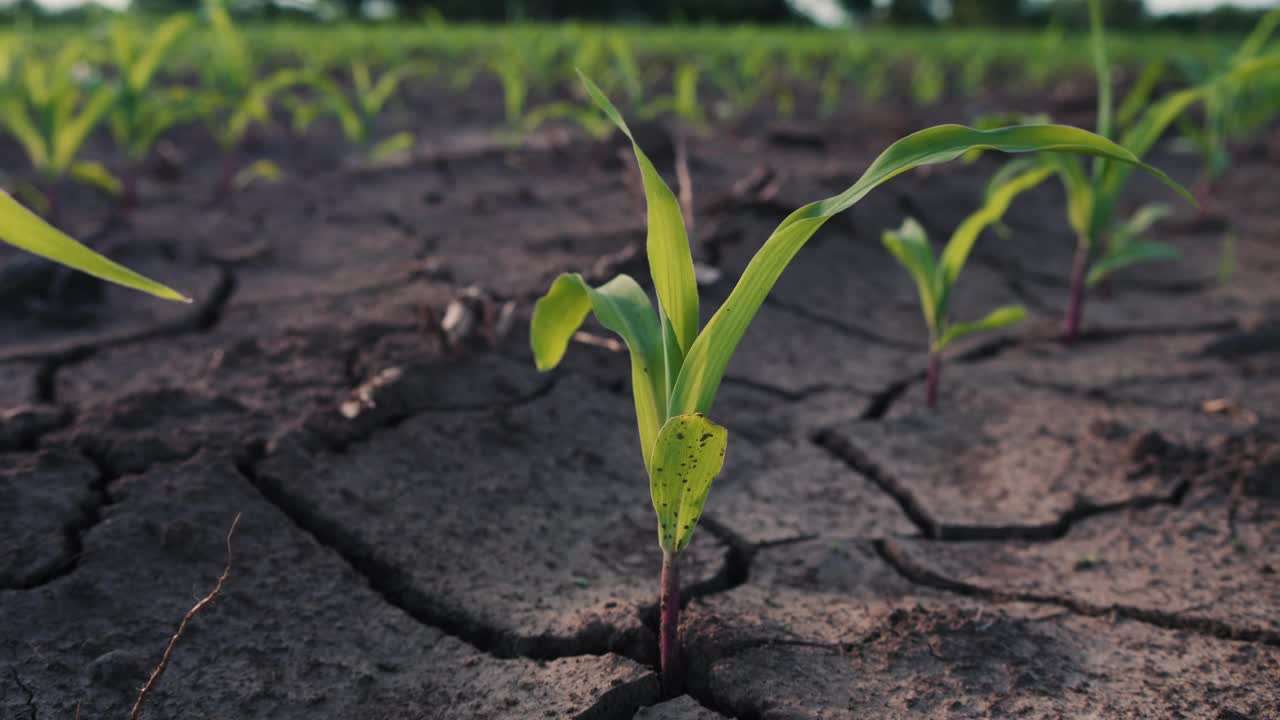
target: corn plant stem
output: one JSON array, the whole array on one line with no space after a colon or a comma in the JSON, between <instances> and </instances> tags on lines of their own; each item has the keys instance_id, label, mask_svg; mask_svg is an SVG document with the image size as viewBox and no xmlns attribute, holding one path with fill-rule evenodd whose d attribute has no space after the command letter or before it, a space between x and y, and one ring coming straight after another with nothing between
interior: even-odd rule
<instances>
[{"instance_id":1,"label":"corn plant stem","mask_svg":"<svg viewBox=\"0 0 1280 720\"><path fill-rule=\"evenodd\" d=\"M1085 285L1088 267L1089 253L1088 244L1080 241L1077 245L1071 276L1069 302L1064 321L1063 332L1063 340L1068 343L1073 342L1077 336L1082 319Z\"/></svg>"},{"instance_id":2,"label":"corn plant stem","mask_svg":"<svg viewBox=\"0 0 1280 720\"><path fill-rule=\"evenodd\" d=\"M679 653L679 641L678 636L680 603L679 579L676 555L664 551L661 578L660 601L660 636L659 640L661 680L664 692L669 696L675 696L680 692Z\"/></svg>"},{"instance_id":3,"label":"corn plant stem","mask_svg":"<svg viewBox=\"0 0 1280 720\"><path fill-rule=\"evenodd\" d=\"M139 175L140 171L136 164L130 163L125 172L121 180L122 185L120 199L120 205L123 210L128 211L134 210L138 206L139 200Z\"/></svg>"},{"instance_id":4,"label":"corn plant stem","mask_svg":"<svg viewBox=\"0 0 1280 720\"><path fill-rule=\"evenodd\" d=\"M1196 220L1204 221L1217 217L1216 189L1218 183L1213 179L1205 178L1192 190L1199 205Z\"/></svg>"},{"instance_id":5,"label":"corn plant stem","mask_svg":"<svg viewBox=\"0 0 1280 720\"><path fill-rule=\"evenodd\" d=\"M930 350L928 360L926 375L926 403L929 408L935 408L937 403L938 389L941 377L941 353L935 350Z\"/></svg>"},{"instance_id":6,"label":"corn plant stem","mask_svg":"<svg viewBox=\"0 0 1280 720\"><path fill-rule=\"evenodd\" d=\"M54 179L49 181L45 191L45 219L50 225L57 226L61 209L60 204L60 194L57 180Z\"/></svg>"},{"instance_id":7,"label":"corn plant stem","mask_svg":"<svg viewBox=\"0 0 1280 720\"><path fill-rule=\"evenodd\" d=\"M236 171L236 161L235 152L230 150L223 153L221 175L219 183L219 192L224 195L228 195L232 193L234 179Z\"/></svg>"}]
</instances>

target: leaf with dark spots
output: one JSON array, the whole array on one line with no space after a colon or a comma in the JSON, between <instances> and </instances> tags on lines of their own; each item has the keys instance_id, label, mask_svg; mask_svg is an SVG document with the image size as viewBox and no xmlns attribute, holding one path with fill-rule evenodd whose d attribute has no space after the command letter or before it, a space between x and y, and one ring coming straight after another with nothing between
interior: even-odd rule
<instances>
[{"instance_id":1,"label":"leaf with dark spots","mask_svg":"<svg viewBox=\"0 0 1280 720\"><path fill-rule=\"evenodd\" d=\"M666 553L678 553L687 546L699 519L712 482L721 469L727 442L727 431L698 414L687 414L671 418L659 431L651 461L651 488L653 504L659 520L659 544ZM685 457L689 462L679 462Z\"/></svg>"}]
</instances>

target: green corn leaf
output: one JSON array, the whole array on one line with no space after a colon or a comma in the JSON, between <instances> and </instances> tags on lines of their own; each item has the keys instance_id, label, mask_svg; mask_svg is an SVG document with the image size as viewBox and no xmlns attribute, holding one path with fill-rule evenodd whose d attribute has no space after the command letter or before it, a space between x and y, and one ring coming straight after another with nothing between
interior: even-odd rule
<instances>
[{"instance_id":1,"label":"green corn leaf","mask_svg":"<svg viewBox=\"0 0 1280 720\"><path fill-rule=\"evenodd\" d=\"M118 18L110 23L108 29L109 41L114 61L117 67L123 69L132 65L134 52L134 36L133 29L129 22L123 18Z\"/></svg>"},{"instance_id":2,"label":"green corn leaf","mask_svg":"<svg viewBox=\"0 0 1280 720\"><path fill-rule=\"evenodd\" d=\"M1120 142L1139 156L1144 155L1164 133L1167 128L1193 104L1203 99L1206 91L1204 87L1193 87L1173 93L1149 108L1136 125L1126 132ZM1096 209L1098 226L1105 223L1112 213L1120 191L1131 170L1128 166L1112 164L1099 181L1097 192L1099 200ZM1194 198L1187 196L1195 204Z\"/></svg>"},{"instance_id":3,"label":"green corn leaf","mask_svg":"<svg viewBox=\"0 0 1280 720\"><path fill-rule=\"evenodd\" d=\"M223 0L205 0L204 5L206 15L213 29L214 39L218 47L211 69L220 75L222 82L237 87L243 87L252 83L253 63L248 44L235 26Z\"/></svg>"},{"instance_id":4,"label":"green corn leaf","mask_svg":"<svg viewBox=\"0 0 1280 720\"><path fill-rule=\"evenodd\" d=\"M1112 74L1106 51L1101 4L1101 0L1089 0L1090 30L1090 46L1098 87L1097 132L1104 137L1110 137L1112 132L1113 95ZM1095 167L1095 176L1100 173L1102 162L1101 157Z\"/></svg>"},{"instance_id":5,"label":"green corn leaf","mask_svg":"<svg viewBox=\"0 0 1280 720\"><path fill-rule=\"evenodd\" d=\"M1187 192L1161 172L1142 163L1131 152L1102 137L1077 128L1054 125L1023 126L984 131L957 125L943 125L914 133L893 144L877 158L857 182L839 195L800 208L785 219L748 265L734 290L697 338L687 356L668 405L670 414L709 411L728 363L754 315L790 260L829 218L855 204L873 188L912 168L951 160L977 148L1010 152L1061 151L1108 157L1122 163L1138 165L1190 198Z\"/></svg>"},{"instance_id":6,"label":"green corn leaf","mask_svg":"<svg viewBox=\"0 0 1280 720\"><path fill-rule=\"evenodd\" d=\"M11 99L0 105L0 117L4 125L21 145L33 167L42 171L50 165L51 154L43 136L33 121L25 106L15 99Z\"/></svg>"},{"instance_id":7,"label":"green corn leaf","mask_svg":"<svg viewBox=\"0 0 1280 720\"><path fill-rule=\"evenodd\" d=\"M1109 275L1123 268L1147 261L1177 259L1180 255L1176 248L1160 242L1135 240L1127 243L1108 254L1093 264L1087 277L1087 284L1092 287L1099 283Z\"/></svg>"},{"instance_id":8,"label":"green corn leaf","mask_svg":"<svg viewBox=\"0 0 1280 720\"><path fill-rule=\"evenodd\" d=\"M162 59L173 45L191 25L193 19L185 13L168 18L150 34L150 43L128 70L128 84L136 92L141 92L148 87ZM121 64L122 69L129 66Z\"/></svg>"},{"instance_id":9,"label":"green corn leaf","mask_svg":"<svg viewBox=\"0 0 1280 720\"><path fill-rule=\"evenodd\" d=\"M1004 306L993 311L981 319L975 322L955 323L949 325L943 335L933 344L933 351L940 352L950 343L959 338L970 334L998 329L1013 325L1024 321L1026 317L1025 307L1017 306Z\"/></svg>"},{"instance_id":10,"label":"green corn leaf","mask_svg":"<svg viewBox=\"0 0 1280 720\"><path fill-rule=\"evenodd\" d=\"M961 222L942 253L939 270L942 276L941 285L945 292L954 284L966 261L978 237L985 228L1002 217L1016 196L1037 186L1056 171L1051 167L1038 167L1010 178L990 193L984 206Z\"/></svg>"},{"instance_id":11,"label":"green corn leaf","mask_svg":"<svg viewBox=\"0 0 1280 720\"><path fill-rule=\"evenodd\" d=\"M640 100L644 91L644 84L632 50L625 37L619 33L614 33L607 38L607 45L614 62L613 63L621 79L622 84L628 98L633 102Z\"/></svg>"},{"instance_id":12,"label":"green corn leaf","mask_svg":"<svg viewBox=\"0 0 1280 720\"><path fill-rule=\"evenodd\" d=\"M721 470L727 445L727 431L700 414L693 413L674 416L663 425L657 437L650 464L651 498L658 517L659 546L667 553L676 555L687 547L702 513L712 482Z\"/></svg>"},{"instance_id":13,"label":"green corn leaf","mask_svg":"<svg viewBox=\"0 0 1280 720\"><path fill-rule=\"evenodd\" d=\"M1004 163L989 179L985 188L983 201L987 202L993 194L1015 177L1031 170L1046 165L1047 158L1060 157L1068 157L1072 156L1050 155L1045 156L1033 155L1014 158Z\"/></svg>"},{"instance_id":14,"label":"green corn leaf","mask_svg":"<svg viewBox=\"0 0 1280 720\"><path fill-rule=\"evenodd\" d=\"M54 172L61 172L68 169L78 151L90 133L98 124L116 101L117 91L114 87L103 86L94 93L76 116L59 126L55 137L51 162Z\"/></svg>"},{"instance_id":15,"label":"green corn leaf","mask_svg":"<svg viewBox=\"0 0 1280 720\"><path fill-rule=\"evenodd\" d=\"M907 271L915 282L923 311L931 336L935 335L940 317L938 311L938 301L939 289L936 285L938 276L935 260L924 229L914 218L907 218L899 229L885 231L882 235L882 243Z\"/></svg>"},{"instance_id":16,"label":"green corn leaf","mask_svg":"<svg viewBox=\"0 0 1280 720\"><path fill-rule=\"evenodd\" d=\"M1119 232L1128 237L1136 236L1147 231L1156 223L1172 215L1173 211L1171 207L1162 203L1151 203L1142 206L1133 214L1129 220L1120 226Z\"/></svg>"},{"instance_id":17,"label":"green corn leaf","mask_svg":"<svg viewBox=\"0 0 1280 720\"><path fill-rule=\"evenodd\" d=\"M544 371L552 369L560 363L569 343L589 312L593 312L602 325L622 338L629 350L632 367L633 392L643 456L647 469L657 435L666 414L666 387L661 376L663 367L662 330L657 316L647 295L633 278L621 274L599 288L591 288L579 274L563 274L557 278L548 292L535 305L531 325L531 346L537 368Z\"/></svg>"},{"instance_id":18,"label":"green corn leaf","mask_svg":"<svg viewBox=\"0 0 1280 720\"><path fill-rule=\"evenodd\" d=\"M649 159L635 141L628 126L611 102L585 74L579 73L588 93L595 103L630 140L640 169L647 202L647 249L650 268L662 313L671 324L682 355L687 354L694 343L699 330L699 303L693 263L681 208L678 201Z\"/></svg>"},{"instance_id":19,"label":"green corn leaf","mask_svg":"<svg viewBox=\"0 0 1280 720\"><path fill-rule=\"evenodd\" d=\"M1093 184L1079 158L1062 154L1052 154L1044 157L1044 161L1054 167L1065 190L1067 202L1068 220L1077 237L1092 243L1090 229L1097 195Z\"/></svg>"},{"instance_id":20,"label":"green corn leaf","mask_svg":"<svg viewBox=\"0 0 1280 720\"><path fill-rule=\"evenodd\" d=\"M375 144L370 152L371 160L380 161L406 152L414 146L414 136L408 132L399 132Z\"/></svg>"},{"instance_id":21,"label":"green corn leaf","mask_svg":"<svg viewBox=\"0 0 1280 720\"><path fill-rule=\"evenodd\" d=\"M403 81L413 75L428 75L432 70L432 66L424 62L415 62L394 68L384 73L363 98L365 112L370 115L375 115L381 111L383 107Z\"/></svg>"},{"instance_id":22,"label":"green corn leaf","mask_svg":"<svg viewBox=\"0 0 1280 720\"><path fill-rule=\"evenodd\" d=\"M528 94L528 85L524 73L523 67L514 57L493 62L492 68L503 86L505 116L508 124L513 125L517 124L523 116Z\"/></svg>"},{"instance_id":23,"label":"green corn leaf","mask_svg":"<svg viewBox=\"0 0 1280 720\"><path fill-rule=\"evenodd\" d=\"M1122 127L1128 127L1142 110L1149 105L1150 98L1166 71L1166 66L1164 60L1157 60L1147 64L1118 109L1116 120L1117 124Z\"/></svg>"},{"instance_id":24,"label":"green corn leaf","mask_svg":"<svg viewBox=\"0 0 1280 720\"><path fill-rule=\"evenodd\" d=\"M326 105L337 118L345 136L351 142L362 144L367 140L368 127L363 115L347 97L340 87L326 76L317 73L300 81L318 91L324 96Z\"/></svg>"},{"instance_id":25,"label":"green corn leaf","mask_svg":"<svg viewBox=\"0 0 1280 720\"><path fill-rule=\"evenodd\" d=\"M683 120L695 125L704 125L706 121L701 109L701 104L698 99L698 85L701 73L700 67L693 63L683 63L676 69L673 81L673 90L674 108L678 116Z\"/></svg>"},{"instance_id":26,"label":"green corn leaf","mask_svg":"<svg viewBox=\"0 0 1280 720\"><path fill-rule=\"evenodd\" d=\"M612 125L609 120L600 118L599 113L584 107L578 102L562 100L548 102L531 109L522 120L521 127L527 133L535 130L551 120L560 119L568 119L578 124L594 138L602 139L610 132Z\"/></svg>"},{"instance_id":27,"label":"green corn leaf","mask_svg":"<svg viewBox=\"0 0 1280 720\"><path fill-rule=\"evenodd\" d=\"M0 190L0 239L28 252L38 255L110 282L151 294L159 298L182 302L191 302L191 300L170 288L149 279L112 261L81 244L46 223L5 193Z\"/></svg>"},{"instance_id":28,"label":"green corn leaf","mask_svg":"<svg viewBox=\"0 0 1280 720\"><path fill-rule=\"evenodd\" d=\"M372 86L371 76L367 64L360 62L352 63L351 72L355 94L359 97L363 97L369 94Z\"/></svg>"},{"instance_id":29,"label":"green corn leaf","mask_svg":"<svg viewBox=\"0 0 1280 720\"><path fill-rule=\"evenodd\" d=\"M284 178L284 171L274 162L264 159L258 159L238 171L232 181L232 186L237 190L242 190L259 181L278 182Z\"/></svg>"},{"instance_id":30,"label":"green corn leaf","mask_svg":"<svg viewBox=\"0 0 1280 720\"><path fill-rule=\"evenodd\" d=\"M70 177L77 181L94 187L106 194L113 197L119 196L122 191L122 183L101 163L85 161L81 161L72 164L68 173Z\"/></svg>"},{"instance_id":31,"label":"green corn leaf","mask_svg":"<svg viewBox=\"0 0 1280 720\"><path fill-rule=\"evenodd\" d=\"M252 84L239 102L233 108L221 133L221 142L225 147L238 143L251 124L269 119L268 101L277 93L293 85L305 82L305 76L294 69L282 69Z\"/></svg>"},{"instance_id":32,"label":"green corn leaf","mask_svg":"<svg viewBox=\"0 0 1280 720\"><path fill-rule=\"evenodd\" d=\"M305 134L311 125L322 114L322 107L320 103L297 97L287 97L282 104L287 108L290 114L292 131L300 135Z\"/></svg>"},{"instance_id":33,"label":"green corn leaf","mask_svg":"<svg viewBox=\"0 0 1280 720\"><path fill-rule=\"evenodd\" d=\"M1239 61L1251 59L1259 55L1266 46L1272 34L1280 24L1280 6L1265 14L1259 21L1239 49L1235 58Z\"/></svg>"}]
</instances>

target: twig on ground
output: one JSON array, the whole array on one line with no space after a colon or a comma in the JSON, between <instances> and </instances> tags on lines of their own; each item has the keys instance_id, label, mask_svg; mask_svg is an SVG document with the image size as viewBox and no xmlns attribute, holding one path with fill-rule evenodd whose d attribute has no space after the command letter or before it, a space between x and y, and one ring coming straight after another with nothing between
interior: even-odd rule
<instances>
[{"instance_id":1,"label":"twig on ground","mask_svg":"<svg viewBox=\"0 0 1280 720\"><path fill-rule=\"evenodd\" d=\"M146 683L141 689L131 711L130 720L139 720L145 700L167 668L177 643L183 635L188 624L195 616L213 601L220 596L231 571L232 565L231 540L242 515L237 514L226 536L227 554L224 569L212 591L195 603L182 618L176 631L170 639L160 661L153 670Z\"/></svg>"}]
</instances>

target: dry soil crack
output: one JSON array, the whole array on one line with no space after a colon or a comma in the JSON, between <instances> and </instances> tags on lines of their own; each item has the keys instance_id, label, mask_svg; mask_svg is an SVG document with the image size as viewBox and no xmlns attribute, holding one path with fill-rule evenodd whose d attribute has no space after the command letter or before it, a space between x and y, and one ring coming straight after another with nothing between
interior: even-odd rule
<instances>
[{"instance_id":1,"label":"dry soil crack","mask_svg":"<svg viewBox=\"0 0 1280 720\"><path fill-rule=\"evenodd\" d=\"M1143 495L1113 503L1097 504L1080 501L1051 522L1040 524L1014 525L962 525L943 523L933 518L914 494L900 483L892 474L873 461L852 443L833 431L824 430L814 434L813 442L853 470L866 477L893 499L926 539L942 541L991 541L1014 540L1040 542L1047 542L1063 538L1076 523L1095 516L1164 504L1178 505L1190 486L1185 481L1166 494Z\"/></svg>"},{"instance_id":2,"label":"dry soil crack","mask_svg":"<svg viewBox=\"0 0 1280 720\"><path fill-rule=\"evenodd\" d=\"M1265 629L1239 628L1220 620L1190 616L1174 612L1116 604L1101 605L1067 597L1033 593L1007 592L975 585L948 578L914 562L890 540L877 540L874 544L878 555L904 578L916 584L995 603L1008 603L1019 602L1058 606L1077 614L1092 617L1110 616L1132 620L1168 630L1189 632L1229 640L1259 642L1280 647L1280 633Z\"/></svg>"}]
</instances>

